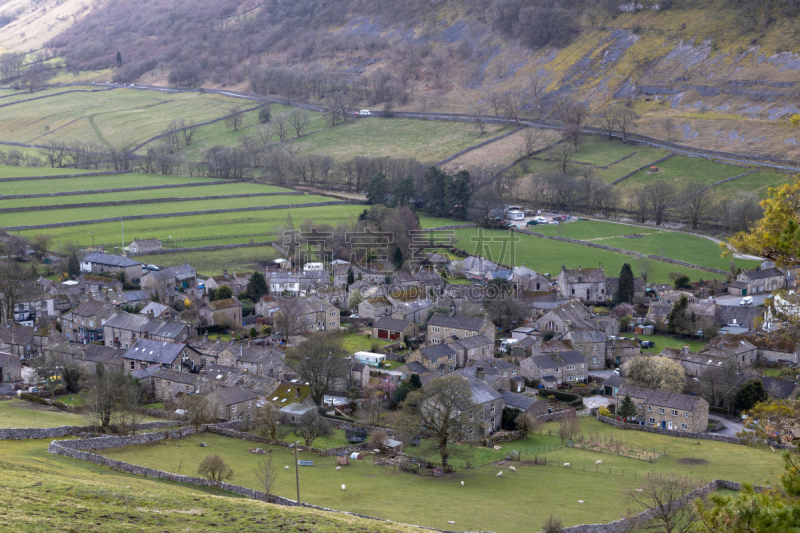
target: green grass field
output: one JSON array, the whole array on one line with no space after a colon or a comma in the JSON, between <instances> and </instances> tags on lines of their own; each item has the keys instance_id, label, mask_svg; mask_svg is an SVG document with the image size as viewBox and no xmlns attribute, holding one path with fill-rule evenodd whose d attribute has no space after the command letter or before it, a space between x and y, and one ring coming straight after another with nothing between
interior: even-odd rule
<instances>
[{"instance_id":1,"label":"green grass field","mask_svg":"<svg viewBox=\"0 0 800 533\"><path fill-rule=\"evenodd\" d=\"M617 185L624 191L630 191L657 180L662 180L672 184L678 192L684 188L690 183L697 183L705 185L710 185L718 181L747 172L752 169L737 166L718 163L704 158L674 157L659 164L659 173L647 175L646 171L641 171Z\"/></svg>"},{"instance_id":2,"label":"green grass field","mask_svg":"<svg viewBox=\"0 0 800 533\"><path fill-rule=\"evenodd\" d=\"M489 125L487 134L480 136L478 131L468 123L416 120L408 119L385 119L375 118L353 120L294 142L303 154L319 152L332 156L338 161L347 160L359 155L374 157L386 156L398 158L413 158L427 164L435 163L468 147L479 143L499 133L503 129L495 125Z\"/></svg>"},{"instance_id":3,"label":"green grass field","mask_svg":"<svg viewBox=\"0 0 800 533\"><path fill-rule=\"evenodd\" d=\"M67 141L93 141L108 146L129 147L146 140L162 132L170 121L177 118L191 119L200 122L224 116L230 107L236 105L247 107L247 103L235 98L207 93L183 93L169 94L152 91L143 91L124 89L103 92L73 93L17 104L4 108L0 123L0 141L8 141L41 144L51 140Z\"/></svg>"},{"instance_id":4,"label":"green grass field","mask_svg":"<svg viewBox=\"0 0 800 533\"><path fill-rule=\"evenodd\" d=\"M617 520L627 507L621 492L625 487L637 487L643 474L649 471L679 472L703 481L717 478L771 485L783 469L781 454L765 449L707 441L695 441L613 428L589 418L581 418L581 432L587 437L593 433L602 440L613 437L632 447L644 448L666 454L653 463L574 448L552 449L555 439L546 434L557 430L557 424L547 424L542 435L535 435L528 440L502 444L501 453L512 448L521 451L523 460L546 457L549 465L532 466L521 463L515 464L516 472L509 472L505 466L487 465L441 478L433 478L400 473L389 467L373 466L370 460L354 462L336 472L334 458L300 453L302 460L314 460L314 466L300 468L301 499L318 505L432 527L446 528L448 519L456 522L450 529L513 532L535 528L551 514L561 517L566 525L605 522ZM256 443L210 435L202 435L162 444L124 448L103 452L109 457L164 470L189 474L207 453L218 453L231 465L235 473L234 483L257 488L254 469L259 457L248 452ZM273 447L273 459L278 467L277 493L294 498L294 472L284 470L282 465L292 465L293 457L288 450ZM703 465L682 464L681 459L697 459L708 462ZM445 503L455 499L460 503L455 509ZM207 449L196 446L200 441L208 443ZM573 465L569 470L561 467L565 461ZM603 460L603 467L594 467L597 460ZM498 470L504 470L504 477L495 477ZM339 489L344 483L348 490Z\"/></svg>"},{"instance_id":5,"label":"green grass field","mask_svg":"<svg viewBox=\"0 0 800 533\"><path fill-rule=\"evenodd\" d=\"M4 200L0 196L0 208L23 207L51 205L61 205L100 202L125 201L144 199L197 197L223 195L284 192L294 192L288 189L253 183L238 183L231 184L147 190L118 193L108 193L62 196L39 198L28 198ZM274 198L285 198L287 202L295 202L298 196L287 195ZM172 209L179 209L182 204L178 203Z\"/></svg>"},{"instance_id":6,"label":"green grass field","mask_svg":"<svg viewBox=\"0 0 800 533\"><path fill-rule=\"evenodd\" d=\"M767 168L763 168L757 172L733 181L721 184L711 189L716 201L720 201L734 198L739 191L743 191L756 193L762 199L767 198L769 187L776 187L792 181L792 174L781 172Z\"/></svg>"},{"instance_id":7,"label":"green grass field","mask_svg":"<svg viewBox=\"0 0 800 533\"><path fill-rule=\"evenodd\" d=\"M219 181L211 178L164 176L163 175L130 173L126 174L83 177L50 179L40 180L0 182L0 194L4 195L27 194L37 194L134 187L153 186L169 184L197 183ZM39 167L34 169L38 172L32 175L46 175L54 169ZM119 199L124 199L128 193L120 193ZM165 195L169 195L169 189L163 189ZM26 167L10 167L22 169ZM74 173L76 169L69 169Z\"/></svg>"},{"instance_id":8,"label":"green grass field","mask_svg":"<svg viewBox=\"0 0 800 533\"><path fill-rule=\"evenodd\" d=\"M254 271L257 261L265 261L274 259L278 257L278 252L271 246L241 248L210 251L201 251L143 256L135 256L136 260L146 264L155 264L163 266L173 266L182 265L187 263L197 269L198 273L206 276L221 275L225 269L232 273L238 271ZM190 243L194 246L198 243ZM262 240L269 240L267 237Z\"/></svg>"},{"instance_id":9,"label":"green grass field","mask_svg":"<svg viewBox=\"0 0 800 533\"><path fill-rule=\"evenodd\" d=\"M335 206L309 207L262 211L183 216L158 219L145 219L126 221L124 227L126 244L137 238L158 238L162 240L196 237L260 233L273 231L278 225L285 224L289 211L297 225L307 218L335 225L340 222L355 220L364 207L360 205L333 205ZM121 242L121 222L108 222L88 225L21 231L20 234L30 237L39 233L45 233L54 239L52 249L57 251L63 243L73 242L86 246L91 244L93 230L95 242L111 244ZM181 211L191 201L175 204ZM214 244L228 244L224 238L210 242ZM212 209L222 208L221 202L214 202ZM256 240L272 240L269 238L256 238ZM52 213L59 213L63 210L57 210ZM284 198L279 196L266 198ZM285 197L282 203L287 203Z\"/></svg>"},{"instance_id":10,"label":"green grass field","mask_svg":"<svg viewBox=\"0 0 800 533\"><path fill-rule=\"evenodd\" d=\"M6 401L0 401L0 427L11 428L47 427L72 426L84 426L88 424L86 418L79 414L68 413L63 411L56 411L42 410L42 406L18 399L14 399Z\"/></svg>"},{"instance_id":11,"label":"green grass field","mask_svg":"<svg viewBox=\"0 0 800 533\"><path fill-rule=\"evenodd\" d=\"M103 170L96 171L70 168L52 168L48 166L35 167L8 165L0 165L0 178L19 177L25 177L51 175L59 175L80 174L96 172L103 172ZM13 149L13 147L0 145L0 150L6 150Z\"/></svg>"},{"instance_id":12,"label":"green grass field","mask_svg":"<svg viewBox=\"0 0 800 533\"><path fill-rule=\"evenodd\" d=\"M128 533L146 531L185 531L235 533L254 531L269 533L296 533L312 531L322 533L365 531L380 533L409 533L423 530L400 524L389 524L340 514L271 505L226 492L183 485L167 481L122 473L81 461L46 453L50 439L5 441L0 449L0 483L4 488L0 496L4 511L0 515L0 530L24 533L38 533L42 531L116 531Z\"/></svg>"},{"instance_id":13,"label":"green grass field","mask_svg":"<svg viewBox=\"0 0 800 533\"><path fill-rule=\"evenodd\" d=\"M655 228L634 226L593 220L578 220L578 221L556 225L536 226L531 230L545 235L584 240L650 255L658 255L682 260L697 265L727 270L729 266L730 258L723 258L718 244L708 239L684 233L659 230ZM753 268L758 265L758 261L735 259L737 266L744 269ZM642 238L623 238L624 235L642 234Z\"/></svg>"},{"instance_id":14,"label":"green grass field","mask_svg":"<svg viewBox=\"0 0 800 533\"><path fill-rule=\"evenodd\" d=\"M36 212L32 218L39 224L86 220L101 219L105 217L122 217L140 215L238 208L310 203L332 201L329 197L306 195L298 196L277 196L234 198L214 200L198 200L170 203L140 204L113 206L105 206L82 208L69 208ZM5 213L0 215L0 226L12 226L19 223L19 213ZM206 215L212 218L216 215Z\"/></svg>"},{"instance_id":15,"label":"green grass field","mask_svg":"<svg viewBox=\"0 0 800 533\"><path fill-rule=\"evenodd\" d=\"M216 145L231 146L237 146L241 135L257 135L257 129L260 124L258 120L258 110L244 113L243 124L235 131L226 125L224 121L220 121L198 128L192 146L182 148L181 152L190 160L202 160L206 150ZM307 133L330 126L328 120L322 113L309 112L310 123L303 132ZM271 112L273 117L279 115L289 113L297 109L277 104L271 104ZM275 142L279 141L278 135L274 135L271 140ZM295 130L291 130L290 138L294 137ZM146 151L146 146L141 151Z\"/></svg>"},{"instance_id":16,"label":"green grass field","mask_svg":"<svg viewBox=\"0 0 800 533\"><path fill-rule=\"evenodd\" d=\"M639 275L644 264L648 270L648 282L669 283L669 273L676 271L685 272L693 280L720 277L709 272L692 269L653 260L644 260L620 253L536 237L496 230L483 230L484 240L484 257L507 264L521 265L522 263L538 272L549 273L554 276L560 271L562 264L572 268L596 268L599 264L603 265L607 276L616 276L625 262L630 263L635 275ZM473 255L479 253L481 247L479 243L480 229L467 228L454 230L458 247ZM511 238L520 239L512 246Z\"/></svg>"}]
</instances>

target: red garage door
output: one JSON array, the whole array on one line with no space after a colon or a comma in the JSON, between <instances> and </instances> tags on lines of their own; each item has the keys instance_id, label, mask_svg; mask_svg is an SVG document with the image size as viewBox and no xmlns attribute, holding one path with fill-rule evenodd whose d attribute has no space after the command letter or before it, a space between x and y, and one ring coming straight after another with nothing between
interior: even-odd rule
<instances>
[{"instance_id":1,"label":"red garage door","mask_svg":"<svg viewBox=\"0 0 800 533\"><path fill-rule=\"evenodd\" d=\"M395 340L399 338L400 337L400 333L398 332L393 332L395 331L391 332L389 337L391 340Z\"/></svg>"},{"instance_id":2,"label":"red garage door","mask_svg":"<svg viewBox=\"0 0 800 533\"><path fill-rule=\"evenodd\" d=\"M380 329L378 331L378 338L382 339L386 339L389 337L388 332L388 330L384 330Z\"/></svg>"}]
</instances>

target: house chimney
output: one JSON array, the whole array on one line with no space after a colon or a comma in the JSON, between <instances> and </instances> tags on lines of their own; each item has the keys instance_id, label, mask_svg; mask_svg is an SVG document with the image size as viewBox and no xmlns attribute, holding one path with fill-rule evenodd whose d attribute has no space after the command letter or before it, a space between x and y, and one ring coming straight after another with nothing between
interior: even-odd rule
<instances>
[{"instance_id":1,"label":"house chimney","mask_svg":"<svg viewBox=\"0 0 800 533\"><path fill-rule=\"evenodd\" d=\"M485 379L485 371L483 366L477 366L476 369L475 373L475 377L482 380Z\"/></svg>"},{"instance_id":2,"label":"house chimney","mask_svg":"<svg viewBox=\"0 0 800 533\"><path fill-rule=\"evenodd\" d=\"M154 313L153 309L149 309L151 310L148 310L148 317L150 318L154 318Z\"/></svg>"}]
</instances>

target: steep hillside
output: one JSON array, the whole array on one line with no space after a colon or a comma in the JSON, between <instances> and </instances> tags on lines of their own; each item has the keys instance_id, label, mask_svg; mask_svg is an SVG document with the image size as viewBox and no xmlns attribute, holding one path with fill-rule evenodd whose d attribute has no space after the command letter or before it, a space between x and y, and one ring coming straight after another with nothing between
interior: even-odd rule
<instances>
[{"instance_id":1,"label":"steep hillside","mask_svg":"<svg viewBox=\"0 0 800 533\"><path fill-rule=\"evenodd\" d=\"M117 0L100 4L47 44L51 51L65 58L71 70L113 68L116 81L233 88L314 101L348 110L361 105L432 111L500 113L559 119L573 102L584 102L596 113L612 102L624 102L642 115L637 132L704 148L753 154L768 153L787 158L800 158L800 135L787 119L800 110L796 103L800 90L799 2L795 0L726 0L645 2L620 6L619 1L560 0L462 0L406 2L347 0L196 0L144 0L134 3ZM0 29L0 45L23 46L7 38L7 29Z\"/></svg>"}]
</instances>

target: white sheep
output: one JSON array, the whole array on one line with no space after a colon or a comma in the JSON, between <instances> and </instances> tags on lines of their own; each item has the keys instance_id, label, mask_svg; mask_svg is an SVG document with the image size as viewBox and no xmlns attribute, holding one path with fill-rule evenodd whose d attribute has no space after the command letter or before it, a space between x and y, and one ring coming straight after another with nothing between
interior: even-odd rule
<instances>
[{"instance_id":1,"label":"white sheep","mask_svg":"<svg viewBox=\"0 0 800 533\"><path fill-rule=\"evenodd\" d=\"M602 460L597 460L595 464L598 466L602 465Z\"/></svg>"},{"instance_id":2,"label":"white sheep","mask_svg":"<svg viewBox=\"0 0 800 533\"><path fill-rule=\"evenodd\" d=\"M338 466L334 469L337 471L341 470L341 468L342 467Z\"/></svg>"},{"instance_id":3,"label":"white sheep","mask_svg":"<svg viewBox=\"0 0 800 533\"><path fill-rule=\"evenodd\" d=\"M510 470L514 472L516 471L515 467L511 466L510 465L509 470Z\"/></svg>"},{"instance_id":4,"label":"white sheep","mask_svg":"<svg viewBox=\"0 0 800 533\"><path fill-rule=\"evenodd\" d=\"M287 464L284 469L288 471L289 470L289 466Z\"/></svg>"},{"instance_id":5,"label":"white sheep","mask_svg":"<svg viewBox=\"0 0 800 533\"><path fill-rule=\"evenodd\" d=\"M497 475L497 477L502 477L503 473L501 470Z\"/></svg>"},{"instance_id":6,"label":"white sheep","mask_svg":"<svg viewBox=\"0 0 800 533\"><path fill-rule=\"evenodd\" d=\"M570 466L570 463L564 463L563 467L568 468L570 468L571 464Z\"/></svg>"},{"instance_id":7,"label":"white sheep","mask_svg":"<svg viewBox=\"0 0 800 533\"><path fill-rule=\"evenodd\" d=\"M461 481L461 485L462 487L466 485L465 484L464 481Z\"/></svg>"},{"instance_id":8,"label":"white sheep","mask_svg":"<svg viewBox=\"0 0 800 533\"><path fill-rule=\"evenodd\" d=\"M346 489L346 488L345 484L342 484L341 487L343 491Z\"/></svg>"}]
</instances>

